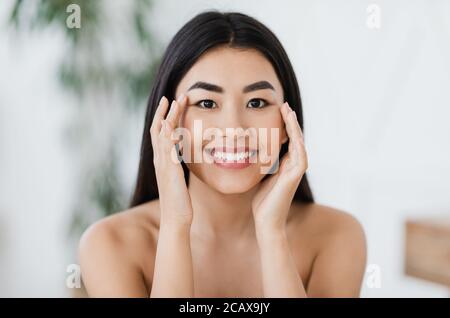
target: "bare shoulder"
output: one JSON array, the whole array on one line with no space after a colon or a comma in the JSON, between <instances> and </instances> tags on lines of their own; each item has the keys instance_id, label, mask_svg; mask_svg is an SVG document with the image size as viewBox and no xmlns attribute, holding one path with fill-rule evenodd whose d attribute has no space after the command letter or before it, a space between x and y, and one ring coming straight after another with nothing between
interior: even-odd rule
<instances>
[{"instance_id":1,"label":"bare shoulder","mask_svg":"<svg viewBox=\"0 0 450 318\"><path fill-rule=\"evenodd\" d=\"M366 265L366 237L361 223L356 217L347 212L327 206L313 203L314 204L295 204L293 208L297 215L296 226L303 233L303 237L315 248L314 262L307 292L309 296L326 297L358 297Z\"/></svg>"},{"instance_id":2,"label":"bare shoulder","mask_svg":"<svg viewBox=\"0 0 450 318\"><path fill-rule=\"evenodd\" d=\"M101 244L108 244L113 245L117 248L125 247L132 243L138 243L141 241L151 240L158 223L158 217L157 202L153 201L122 211L112 214L97 221L87 228L81 237L80 242L80 249L94 243Z\"/></svg>"},{"instance_id":3,"label":"bare shoulder","mask_svg":"<svg viewBox=\"0 0 450 318\"><path fill-rule=\"evenodd\" d=\"M322 243L327 243L327 241L338 236L348 240L355 240L365 243L365 235L362 225L358 219L348 212L327 206L315 203L293 203L292 207L293 211L292 216L295 226L302 228L302 231L307 231L309 234L321 239Z\"/></svg>"},{"instance_id":4,"label":"bare shoulder","mask_svg":"<svg viewBox=\"0 0 450 318\"><path fill-rule=\"evenodd\" d=\"M103 218L90 225L81 236L78 248L78 257L84 282L88 291L101 296L106 295L96 287L100 284L107 286L108 272L112 277L122 272L122 276L128 280L124 286L131 284L138 285L142 283L142 277L146 278L147 273L144 269L152 267L154 256L156 252L156 233L159 216L158 203L152 201L147 203L125 210ZM131 291L144 291L143 286L134 286ZM124 291L121 295L126 294Z\"/></svg>"}]
</instances>

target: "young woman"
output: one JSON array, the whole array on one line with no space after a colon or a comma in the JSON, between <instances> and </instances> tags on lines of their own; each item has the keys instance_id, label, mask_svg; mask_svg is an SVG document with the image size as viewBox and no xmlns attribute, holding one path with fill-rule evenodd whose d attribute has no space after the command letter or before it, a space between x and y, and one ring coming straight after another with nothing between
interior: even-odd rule
<instances>
[{"instance_id":1,"label":"young woman","mask_svg":"<svg viewBox=\"0 0 450 318\"><path fill-rule=\"evenodd\" d=\"M238 13L205 12L194 17L174 36L163 57L148 103L136 189L129 209L105 218L90 226L80 239L79 254L83 281L89 295L95 297L358 297L366 265L366 244L364 232L359 222L348 213L314 203L305 172L308 166L302 132L303 122L300 94L293 68L280 42L268 28L249 16ZM231 134L229 128L256 131L257 143L249 144L250 134ZM260 132L265 129L280 132L269 138L263 138ZM223 133L206 139L204 133L209 128ZM200 154L200 160L186 160L187 152ZM174 138L179 127L191 134ZM263 170L264 162L272 169ZM260 158L271 158L276 160L264 161ZM235 146L242 141L244 146Z\"/></svg>"}]
</instances>

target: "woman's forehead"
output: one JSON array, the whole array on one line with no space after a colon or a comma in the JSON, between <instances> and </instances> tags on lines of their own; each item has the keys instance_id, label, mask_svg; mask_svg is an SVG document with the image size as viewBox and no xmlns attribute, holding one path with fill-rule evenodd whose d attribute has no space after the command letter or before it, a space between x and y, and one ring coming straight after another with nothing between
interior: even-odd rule
<instances>
[{"instance_id":1,"label":"woman's forehead","mask_svg":"<svg viewBox=\"0 0 450 318\"><path fill-rule=\"evenodd\" d=\"M219 47L210 50L203 54L189 70L180 82L176 91L185 91L195 83L199 81L210 83L224 88L225 92L228 89L233 91L241 89L250 84L261 81L267 81L274 87L276 92L281 93L282 89L281 84L272 65L263 54L254 49L245 49L225 47Z\"/></svg>"}]
</instances>

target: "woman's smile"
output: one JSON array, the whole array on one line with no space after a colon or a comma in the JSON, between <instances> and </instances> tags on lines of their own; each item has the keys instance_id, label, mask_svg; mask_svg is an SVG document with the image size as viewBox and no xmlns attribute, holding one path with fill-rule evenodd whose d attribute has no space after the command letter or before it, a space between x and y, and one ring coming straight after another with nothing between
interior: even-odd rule
<instances>
[{"instance_id":1,"label":"woman's smile","mask_svg":"<svg viewBox=\"0 0 450 318\"><path fill-rule=\"evenodd\" d=\"M239 147L235 148L225 147L211 147L209 148L205 148L205 154L211 159L207 162L213 162L217 166L222 168L231 169L241 169L249 167L251 164L256 162L256 156L258 152L256 149L252 149L248 147Z\"/></svg>"}]
</instances>

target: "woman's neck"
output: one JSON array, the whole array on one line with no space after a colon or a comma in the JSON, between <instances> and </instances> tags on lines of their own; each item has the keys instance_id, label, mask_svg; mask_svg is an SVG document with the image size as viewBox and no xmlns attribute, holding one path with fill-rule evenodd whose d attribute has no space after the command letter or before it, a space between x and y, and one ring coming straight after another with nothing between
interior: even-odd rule
<instances>
[{"instance_id":1,"label":"woman's neck","mask_svg":"<svg viewBox=\"0 0 450 318\"><path fill-rule=\"evenodd\" d=\"M230 237L237 238L251 238L255 236L255 228L251 205L257 186L247 192L238 194L224 194L215 190L196 177L193 173L190 173L189 184L188 188L191 198L193 209L193 222L191 226L191 232L195 233L198 237L216 240L230 239Z\"/></svg>"}]
</instances>

